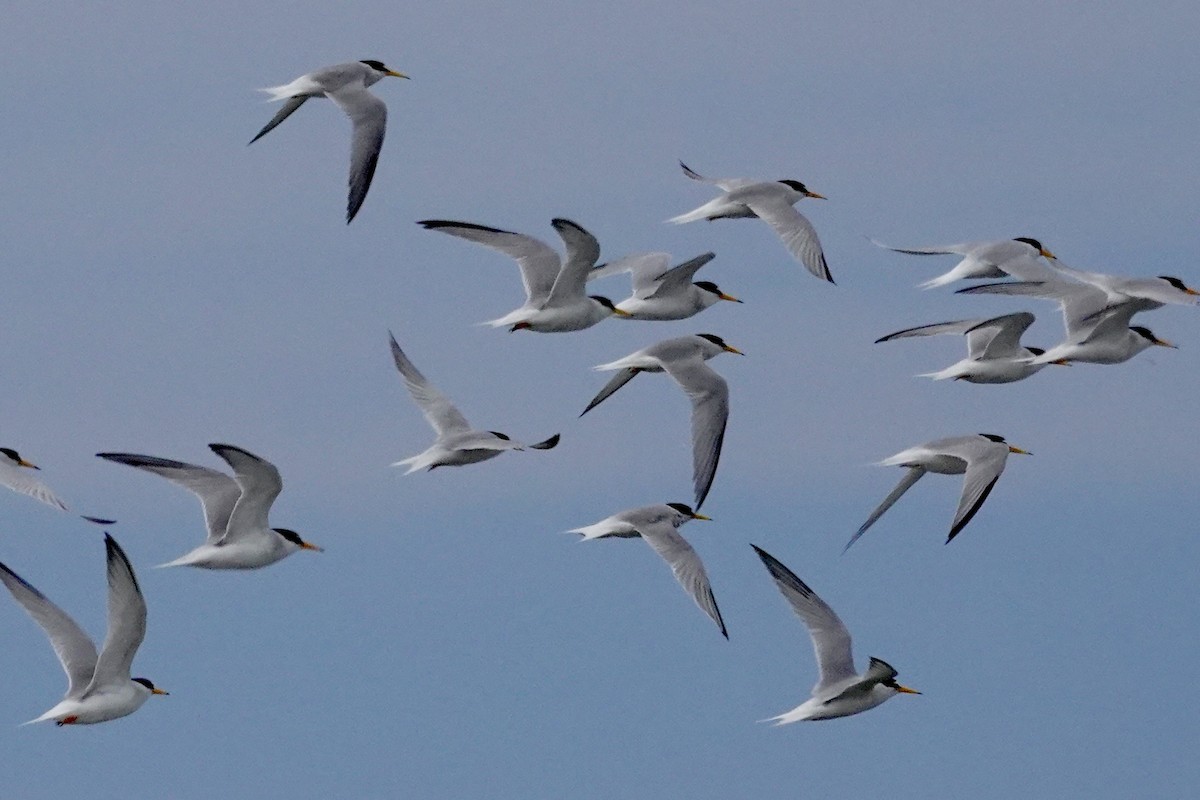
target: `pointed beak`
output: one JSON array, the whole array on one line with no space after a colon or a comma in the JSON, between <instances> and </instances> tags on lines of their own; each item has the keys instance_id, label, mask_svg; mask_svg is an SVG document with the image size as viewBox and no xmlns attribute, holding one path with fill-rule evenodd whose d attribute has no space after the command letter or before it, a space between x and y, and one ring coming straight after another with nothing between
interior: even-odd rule
<instances>
[{"instance_id":1,"label":"pointed beak","mask_svg":"<svg viewBox=\"0 0 1200 800\"><path fill-rule=\"evenodd\" d=\"M695 513L692 515L692 519L706 521L710 521L713 519L710 517L699 513Z\"/></svg>"},{"instance_id":2,"label":"pointed beak","mask_svg":"<svg viewBox=\"0 0 1200 800\"><path fill-rule=\"evenodd\" d=\"M311 550L317 552L324 552L323 548L308 542L301 542L301 549Z\"/></svg>"},{"instance_id":3,"label":"pointed beak","mask_svg":"<svg viewBox=\"0 0 1200 800\"><path fill-rule=\"evenodd\" d=\"M901 693L912 694L923 694L919 691L902 685L897 684L896 687L897 691Z\"/></svg>"},{"instance_id":4,"label":"pointed beak","mask_svg":"<svg viewBox=\"0 0 1200 800\"><path fill-rule=\"evenodd\" d=\"M724 345L723 350L730 353L741 355L745 355L745 353L734 347L729 345Z\"/></svg>"},{"instance_id":5,"label":"pointed beak","mask_svg":"<svg viewBox=\"0 0 1200 800\"><path fill-rule=\"evenodd\" d=\"M159 688L155 688L151 690L153 695L161 695L166 696L170 693L166 691Z\"/></svg>"},{"instance_id":6,"label":"pointed beak","mask_svg":"<svg viewBox=\"0 0 1200 800\"><path fill-rule=\"evenodd\" d=\"M17 461L19 466L34 469L40 470L40 467L22 458Z\"/></svg>"},{"instance_id":7,"label":"pointed beak","mask_svg":"<svg viewBox=\"0 0 1200 800\"><path fill-rule=\"evenodd\" d=\"M1174 349L1178 349L1178 346L1168 341L1156 338L1153 343L1156 345L1170 348Z\"/></svg>"},{"instance_id":8,"label":"pointed beak","mask_svg":"<svg viewBox=\"0 0 1200 800\"><path fill-rule=\"evenodd\" d=\"M1185 288L1185 293L1189 295L1200 295L1200 291L1190 288Z\"/></svg>"},{"instance_id":9,"label":"pointed beak","mask_svg":"<svg viewBox=\"0 0 1200 800\"><path fill-rule=\"evenodd\" d=\"M1044 248L1040 248L1040 255L1048 259L1057 260L1055 255L1051 252Z\"/></svg>"},{"instance_id":10,"label":"pointed beak","mask_svg":"<svg viewBox=\"0 0 1200 800\"><path fill-rule=\"evenodd\" d=\"M520 322L513 325L510 329L510 333L516 331L525 329L529 329L531 326L529 322Z\"/></svg>"},{"instance_id":11,"label":"pointed beak","mask_svg":"<svg viewBox=\"0 0 1200 800\"><path fill-rule=\"evenodd\" d=\"M718 295L719 299L726 301L734 302L738 303L742 303L743 301L731 295L727 294L721 291Z\"/></svg>"},{"instance_id":12,"label":"pointed beak","mask_svg":"<svg viewBox=\"0 0 1200 800\"><path fill-rule=\"evenodd\" d=\"M1008 449L1010 453L1018 454L1022 454L1033 455L1029 451L1010 445Z\"/></svg>"},{"instance_id":13,"label":"pointed beak","mask_svg":"<svg viewBox=\"0 0 1200 800\"><path fill-rule=\"evenodd\" d=\"M399 72L388 69L386 72L386 75L394 77L406 79L410 79L409 75Z\"/></svg>"},{"instance_id":14,"label":"pointed beak","mask_svg":"<svg viewBox=\"0 0 1200 800\"><path fill-rule=\"evenodd\" d=\"M614 307L613 312L614 315L627 318L631 318L633 316L630 312Z\"/></svg>"},{"instance_id":15,"label":"pointed beak","mask_svg":"<svg viewBox=\"0 0 1200 800\"><path fill-rule=\"evenodd\" d=\"M827 199L825 196L815 192L806 191L805 196L810 198L819 199Z\"/></svg>"},{"instance_id":16,"label":"pointed beak","mask_svg":"<svg viewBox=\"0 0 1200 800\"><path fill-rule=\"evenodd\" d=\"M1055 365L1068 366L1072 366L1071 362L1066 359L1059 359L1049 362L1050 363Z\"/></svg>"}]
</instances>

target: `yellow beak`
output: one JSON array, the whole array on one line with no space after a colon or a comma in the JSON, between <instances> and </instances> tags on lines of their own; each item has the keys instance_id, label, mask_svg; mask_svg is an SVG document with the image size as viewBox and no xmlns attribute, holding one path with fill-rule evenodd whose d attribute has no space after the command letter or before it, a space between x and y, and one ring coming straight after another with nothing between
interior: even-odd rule
<instances>
[{"instance_id":1,"label":"yellow beak","mask_svg":"<svg viewBox=\"0 0 1200 800\"><path fill-rule=\"evenodd\" d=\"M301 542L301 548L303 549L310 550L318 552L323 552L323 548L315 545L308 542Z\"/></svg>"},{"instance_id":2,"label":"yellow beak","mask_svg":"<svg viewBox=\"0 0 1200 800\"><path fill-rule=\"evenodd\" d=\"M394 77L406 79L410 79L410 76L406 75L406 74L391 70L387 70L386 73L388 75Z\"/></svg>"},{"instance_id":3,"label":"yellow beak","mask_svg":"<svg viewBox=\"0 0 1200 800\"><path fill-rule=\"evenodd\" d=\"M1040 255L1046 258L1056 260L1056 256L1048 250L1043 247L1040 251Z\"/></svg>"},{"instance_id":4,"label":"yellow beak","mask_svg":"<svg viewBox=\"0 0 1200 800\"><path fill-rule=\"evenodd\" d=\"M159 695L169 695L169 692L166 691L159 688L152 689L152 694Z\"/></svg>"},{"instance_id":5,"label":"yellow beak","mask_svg":"<svg viewBox=\"0 0 1200 800\"><path fill-rule=\"evenodd\" d=\"M696 520L711 521L712 518L702 514L696 513L691 517Z\"/></svg>"},{"instance_id":6,"label":"yellow beak","mask_svg":"<svg viewBox=\"0 0 1200 800\"><path fill-rule=\"evenodd\" d=\"M1052 364L1066 366L1072 366L1071 362L1066 359L1059 359L1054 361L1050 362Z\"/></svg>"},{"instance_id":7,"label":"yellow beak","mask_svg":"<svg viewBox=\"0 0 1200 800\"><path fill-rule=\"evenodd\" d=\"M805 195L807 197L817 199L827 199L825 196L815 192L807 191Z\"/></svg>"},{"instance_id":8,"label":"yellow beak","mask_svg":"<svg viewBox=\"0 0 1200 800\"><path fill-rule=\"evenodd\" d=\"M902 693L913 694L922 694L920 691L907 687L897 684L896 688L898 692Z\"/></svg>"},{"instance_id":9,"label":"yellow beak","mask_svg":"<svg viewBox=\"0 0 1200 800\"><path fill-rule=\"evenodd\" d=\"M731 295L722 292L717 295L722 300L740 303L744 302Z\"/></svg>"},{"instance_id":10,"label":"yellow beak","mask_svg":"<svg viewBox=\"0 0 1200 800\"><path fill-rule=\"evenodd\" d=\"M728 345L724 345L723 350L734 354L745 355L742 351L732 346Z\"/></svg>"},{"instance_id":11,"label":"yellow beak","mask_svg":"<svg viewBox=\"0 0 1200 800\"><path fill-rule=\"evenodd\" d=\"M1168 347L1174 349L1178 349L1178 346L1168 341L1160 339L1155 339L1154 344L1159 346Z\"/></svg>"},{"instance_id":12,"label":"yellow beak","mask_svg":"<svg viewBox=\"0 0 1200 800\"><path fill-rule=\"evenodd\" d=\"M614 308L613 313L615 315L628 318L633 316L631 313L624 310L618 308Z\"/></svg>"},{"instance_id":13,"label":"yellow beak","mask_svg":"<svg viewBox=\"0 0 1200 800\"><path fill-rule=\"evenodd\" d=\"M1010 445L1009 448L1009 452L1017 454L1027 454L1031 455L1032 453L1021 448Z\"/></svg>"},{"instance_id":14,"label":"yellow beak","mask_svg":"<svg viewBox=\"0 0 1200 800\"><path fill-rule=\"evenodd\" d=\"M39 469L41 468L30 462L29 462L22 458L23 459L18 460L18 465L22 467L41 470Z\"/></svg>"}]
</instances>

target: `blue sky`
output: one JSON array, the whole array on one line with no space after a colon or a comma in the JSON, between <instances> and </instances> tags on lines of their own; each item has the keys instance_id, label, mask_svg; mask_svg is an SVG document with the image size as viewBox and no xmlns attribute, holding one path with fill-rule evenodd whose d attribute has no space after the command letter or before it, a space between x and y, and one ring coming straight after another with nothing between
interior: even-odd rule
<instances>
[{"instance_id":1,"label":"blue sky","mask_svg":"<svg viewBox=\"0 0 1200 800\"><path fill-rule=\"evenodd\" d=\"M863 236L906 245L1034 235L1074 267L1199 281L1196 5L989 3L789 3L425 4L212 3L188 8L12 3L2 36L4 213L3 442L44 467L42 476L79 512L110 515L148 596L149 631L134 668L172 692L122 721L75 730L16 726L56 703L66 684L43 634L12 602L0 601L0 741L6 753L4 796L549 798L819 796L844 797L1192 797L1198 784L1196 709L1185 668L1196 660L1195 411L1200 360L1195 308L1166 307L1144 321L1181 349L1151 351L1120 367L1054 368L1007 387L936 383L912 377L962 357L955 339L870 343L900 327L1028 309L1039 316L1027 340L1055 344L1062 324L1050 305L915 289L953 264L878 251ZM502 256L418 228L419 218L465 219L556 240L550 218L573 218L600 238L605 260L643 249L718 256L701 274L744 300L679 323L608 322L572 335L511 334L475 326L520 304L517 270ZM581 421L575 417L605 379L588 369L661 339L698 331L718 333L749 354L712 362L731 384L732 412L722 463L704 510L715 519L682 529L705 560L731 636L724 642L644 543L608 540L580 545L563 532L628 507L691 497L686 401L667 379L644 376ZM286 482L271 521L328 548L246 575L149 568L189 550L204 533L195 499L158 478L94 459L94 452L124 449L221 467L206 443L233 442L275 462ZM850 626L859 664L878 655L921 691L854 718L775 729L755 722L802 702L817 675L809 641L747 544L760 544L812 585ZM391 115L374 187L352 226L343 225L349 124L331 103L312 102L260 143L244 145L274 111L256 91L330 63L376 57L413 77L376 86ZM101 638L104 627L101 531L20 496L0 494L2 559ZM839 549L901 473L869 464L922 440L977 431L1000 433L1036 455L1014 458L985 507L952 546L943 546L960 483L942 475L924 479L843 558ZM801 204L820 233L837 287L814 281L756 221L664 226L711 195L678 172L679 158L703 174L798 179L830 199ZM390 363L387 330L474 423L532 441L561 430L557 450L509 454L483 465L404 477L386 465L423 449L432 436Z\"/></svg>"}]
</instances>

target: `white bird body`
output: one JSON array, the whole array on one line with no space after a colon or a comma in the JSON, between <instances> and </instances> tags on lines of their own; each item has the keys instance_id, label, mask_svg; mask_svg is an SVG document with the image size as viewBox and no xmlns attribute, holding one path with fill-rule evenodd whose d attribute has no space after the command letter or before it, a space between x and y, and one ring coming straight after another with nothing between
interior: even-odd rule
<instances>
[{"instance_id":1,"label":"white bird body","mask_svg":"<svg viewBox=\"0 0 1200 800\"><path fill-rule=\"evenodd\" d=\"M320 551L318 547L302 540L293 530L269 527L267 513L282 489L282 480L277 468L269 462L241 448L223 444L209 444L210 448L233 468L234 477L209 468L164 458L130 453L98 453L98 457L156 474L192 492L200 499L206 523L207 535L205 543L176 559L158 566L163 567L187 566L210 569L255 569L270 565L302 549Z\"/></svg>"},{"instance_id":2,"label":"white bird body","mask_svg":"<svg viewBox=\"0 0 1200 800\"><path fill-rule=\"evenodd\" d=\"M906 338L947 334L967 336L968 357L940 371L921 375L936 380L962 380L972 383L995 384L1021 380L1041 370L1047 364L1030 361L1044 353L1043 349L1020 346L1020 337L1034 321L1034 316L1026 311L994 318L964 320L920 326L896 332L877 339L876 343Z\"/></svg>"},{"instance_id":3,"label":"white bird body","mask_svg":"<svg viewBox=\"0 0 1200 800\"><path fill-rule=\"evenodd\" d=\"M679 584L718 627L723 635L728 638L726 628L718 608L703 564L695 550L678 532L679 527L692 519L709 520L706 516L698 514L685 504L669 503L626 510L596 523L568 531L581 534L581 541L612 537L621 538L642 538L667 562Z\"/></svg>"},{"instance_id":4,"label":"white bird body","mask_svg":"<svg viewBox=\"0 0 1200 800\"><path fill-rule=\"evenodd\" d=\"M406 474L422 469L433 469L440 466L461 466L491 459L507 451L527 448L542 450L553 448L559 441L558 434L536 444L524 445L499 432L474 430L466 419L450 400L426 379L401 349L393 336L389 334L391 350L395 366L404 380L407 389L437 435L435 442L423 452L392 464L392 466L408 466Z\"/></svg>"},{"instance_id":5,"label":"white bird body","mask_svg":"<svg viewBox=\"0 0 1200 800\"><path fill-rule=\"evenodd\" d=\"M1028 454L1025 450L1009 445L1002 437L991 434L976 434L939 439L906 449L879 462L879 466L903 466L909 470L893 490L876 508L850 539L843 552L861 536L910 488L927 472L955 475L964 474L963 487L947 540L947 544L969 523L987 498L1003 470L1009 453Z\"/></svg>"},{"instance_id":6,"label":"white bird body","mask_svg":"<svg viewBox=\"0 0 1200 800\"><path fill-rule=\"evenodd\" d=\"M365 60L321 68L298 78L287 84L261 89L271 95L271 101L285 101L284 105L250 142L252 144L275 128L309 99L316 97L328 97L351 119L353 126L347 217L348 224L359 211L371 184L386 131L387 108L384 102L366 89L387 76L405 78L409 76L389 69L379 61Z\"/></svg>"},{"instance_id":7,"label":"white bird body","mask_svg":"<svg viewBox=\"0 0 1200 800\"><path fill-rule=\"evenodd\" d=\"M921 694L896 682L897 671L884 661L872 657L867 671L861 675L855 672L850 634L838 616L818 595L783 564L757 546L751 545L767 568L781 593L809 631L820 673L819 679L812 691L812 697L792 710L766 720L781 725L799 721L822 720L852 715L874 708L899 693Z\"/></svg>"},{"instance_id":8,"label":"white bird body","mask_svg":"<svg viewBox=\"0 0 1200 800\"><path fill-rule=\"evenodd\" d=\"M738 299L721 291L716 284L708 281L691 281L696 272L716 256L710 252L703 254L674 267L670 267L670 253L652 252L627 256L607 264L597 266L590 271L587 281L627 271L632 277L632 293L630 297L616 304L616 308L626 314L628 319L662 321L686 319L723 300L741 303Z\"/></svg>"},{"instance_id":9,"label":"white bird body","mask_svg":"<svg viewBox=\"0 0 1200 800\"><path fill-rule=\"evenodd\" d=\"M722 352L742 353L710 333L665 340L612 362L596 366L595 370L619 370L618 374L605 385L582 412L581 416L610 396L640 372L667 372L689 397L692 407L693 482L696 508L700 508L711 487L719 459L728 416L728 386L724 379L703 362Z\"/></svg>"},{"instance_id":10,"label":"white bird body","mask_svg":"<svg viewBox=\"0 0 1200 800\"><path fill-rule=\"evenodd\" d=\"M66 504L44 483L28 471L41 469L23 458L14 449L3 447L0 451L0 484L16 492L27 495L41 502L64 511L68 510Z\"/></svg>"},{"instance_id":11,"label":"white bird body","mask_svg":"<svg viewBox=\"0 0 1200 800\"><path fill-rule=\"evenodd\" d=\"M127 557L112 537L106 534L108 590L108 632L102 650L98 653L91 639L70 617L35 588L6 566L0 563L0 579L26 611L44 629L68 677L68 690L63 700L41 715L25 724L53 720L60 724L94 724L129 715L138 709L153 694L168 694L144 678L130 678L132 660L144 638L146 629L146 605Z\"/></svg>"},{"instance_id":12,"label":"white bird body","mask_svg":"<svg viewBox=\"0 0 1200 800\"><path fill-rule=\"evenodd\" d=\"M668 219L669 223L682 224L702 220L712 220L732 218L762 218L780 238L788 252L818 278L833 283L816 231L811 222L792 206L805 197L824 199L822 195L809 191L801 182L793 180L762 181L740 178L707 179L680 162L685 175L694 180L711 183L723 190L724 194L687 213Z\"/></svg>"},{"instance_id":13,"label":"white bird body","mask_svg":"<svg viewBox=\"0 0 1200 800\"><path fill-rule=\"evenodd\" d=\"M1011 276L1025 280L1043 280L1054 274L1038 257L1053 258L1053 254L1044 248L1038 240L1025 237L1014 239L977 241L954 244L923 247L894 247L872 239L872 243L881 248L912 255L959 255L963 258L949 271L921 284L921 288L930 289L965 279L999 278Z\"/></svg>"},{"instance_id":14,"label":"white bird body","mask_svg":"<svg viewBox=\"0 0 1200 800\"><path fill-rule=\"evenodd\" d=\"M570 220L556 218L551 223L566 244L566 256L562 260L555 250L539 240L526 235L471 223L440 220L425 220L418 223L424 227L474 242L506 254L518 262L527 299L520 308L487 323L493 327L509 327L512 331L525 329L543 333L576 331L588 328L614 314L625 316L626 312L617 310L609 299L601 296L586 296L585 289L589 274L599 257L600 247L594 236Z\"/></svg>"}]
</instances>

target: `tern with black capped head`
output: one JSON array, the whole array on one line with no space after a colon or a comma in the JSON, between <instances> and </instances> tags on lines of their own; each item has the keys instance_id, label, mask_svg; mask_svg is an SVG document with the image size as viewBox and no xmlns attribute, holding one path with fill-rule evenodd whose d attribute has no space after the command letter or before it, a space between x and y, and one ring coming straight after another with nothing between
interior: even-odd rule
<instances>
[{"instance_id":1,"label":"tern with black capped head","mask_svg":"<svg viewBox=\"0 0 1200 800\"><path fill-rule=\"evenodd\" d=\"M640 372L666 372L687 394L692 404L691 425L692 430L694 503L697 509L701 507L712 485L720 455L729 412L728 386L724 379L703 362L722 352L742 354L740 350L727 344L721 337L711 334L699 334L665 340L615 361L597 366L595 370L614 370L619 371L588 404L581 416L605 400Z\"/></svg>"},{"instance_id":2,"label":"tern with black capped head","mask_svg":"<svg viewBox=\"0 0 1200 800\"><path fill-rule=\"evenodd\" d=\"M820 675L809 700L788 712L765 720L780 725L801 721L823 720L857 714L875 707L898 694L921 694L916 690L900 685L896 680L898 672L883 660L871 657L867 672L860 674L855 671L850 634L838 616L818 595L790 570L775 558L757 546L751 545L771 575L776 585L795 613L805 624L812 640Z\"/></svg>"},{"instance_id":3,"label":"tern with black capped head","mask_svg":"<svg viewBox=\"0 0 1200 800\"><path fill-rule=\"evenodd\" d=\"M954 379L975 383L997 384L1019 381L1041 370L1046 364L1030 362L1044 353L1044 349L1020 346L1020 337L1034 321L1034 315L1026 311L993 318L964 320L922 326L899 331L877 339L878 343L904 338L949 334L967 336L968 357L940 371L921 375L936 380ZM1051 363L1066 365L1066 361L1058 360Z\"/></svg>"},{"instance_id":4,"label":"tern with black capped head","mask_svg":"<svg viewBox=\"0 0 1200 800\"><path fill-rule=\"evenodd\" d=\"M629 538L641 537L667 562L679 584L718 627L723 636L728 639L728 635L703 564L695 550L678 532L679 527L692 520L711 520L687 505L680 503L669 503L626 510L596 523L569 531L581 534L581 541L610 537Z\"/></svg>"},{"instance_id":5,"label":"tern with black capped head","mask_svg":"<svg viewBox=\"0 0 1200 800\"><path fill-rule=\"evenodd\" d=\"M626 272L632 275L632 296L616 304L617 309L626 312L625 319L668 321L688 318L723 300L738 303L742 301L724 292L712 281L691 281L697 271L715 257L714 253L708 252L670 268L670 253L652 252L627 256L607 264L597 266L590 271L588 280Z\"/></svg>"},{"instance_id":6,"label":"tern with black capped head","mask_svg":"<svg viewBox=\"0 0 1200 800\"><path fill-rule=\"evenodd\" d=\"M321 68L302 76L287 84L261 90L272 95L271 101L284 100L284 104L272 119L251 140L250 145L272 130L313 97L328 97L351 119L353 126L346 223L351 222L362 206L374 175L386 130L387 108L384 102L366 89L386 77L409 78L405 74L392 70L379 61L369 59Z\"/></svg>"},{"instance_id":7,"label":"tern with black capped head","mask_svg":"<svg viewBox=\"0 0 1200 800\"><path fill-rule=\"evenodd\" d=\"M395 366L404 380L406 388L437 435L434 444L418 455L393 463L392 466L408 466L406 474L423 468L432 470L440 466L461 466L491 459L507 451L529 449L546 450L555 447L559 440L559 433L537 444L525 445L500 432L475 430L449 399L430 383L408 358L389 332L390 345Z\"/></svg>"},{"instance_id":8,"label":"tern with black capped head","mask_svg":"<svg viewBox=\"0 0 1200 800\"><path fill-rule=\"evenodd\" d=\"M910 488L927 472L943 474L964 474L964 481L960 498L947 539L948 544L969 523L987 498L1003 470L1009 453L1030 454L1024 450L1007 443L1003 437L992 434L976 434L939 439L907 449L880 462L880 466L905 466L908 471L891 493L884 499L846 544L843 553Z\"/></svg>"},{"instance_id":9,"label":"tern with black capped head","mask_svg":"<svg viewBox=\"0 0 1200 800\"><path fill-rule=\"evenodd\" d=\"M268 527L268 510L282 490L282 480L277 468L269 462L241 448L224 444L209 444L210 449L233 468L234 477L210 468L152 456L127 453L97 453L98 457L156 474L192 492L201 502L207 529L206 543L160 567L188 566L209 569L255 569L270 565L300 550L322 551L320 547L305 541L292 529Z\"/></svg>"},{"instance_id":10,"label":"tern with black capped head","mask_svg":"<svg viewBox=\"0 0 1200 800\"><path fill-rule=\"evenodd\" d=\"M613 315L629 316L628 312L617 309L609 297L585 295L586 282L600 254L600 246L595 237L576 223L556 217L551 223L566 245L565 259L544 242L530 236L471 223L440 220L425 220L418 223L427 229L438 231L485 246L503 253L518 263L527 299L521 307L502 317L486 323L494 327L509 327L509 331L526 330L543 333L576 331L588 328Z\"/></svg>"},{"instance_id":11,"label":"tern with black capped head","mask_svg":"<svg viewBox=\"0 0 1200 800\"><path fill-rule=\"evenodd\" d=\"M1010 276L1026 280L1041 280L1055 275L1038 257L1053 259L1054 255L1035 238L1019 237L1015 239L980 241L925 247L894 247L870 238L876 246L896 252L918 255L959 255L963 258L952 270L919 285L926 289L945 285L961 279L1000 278Z\"/></svg>"},{"instance_id":12,"label":"tern with black capped head","mask_svg":"<svg viewBox=\"0 0 1200 800\"><path fill-rule=\"evenodd\" d=\"M139 709L149 696L169 694L145 678L131 676L131 664L146 632L146 605L128 558L114 539L106 534L108 632L102 650L98 653L93 642L74 620L30 584L0 562L0 580L47 635L68 677L69 685L63 700L45 713L25 724L53 720L59 725L99 723L128 715Z\"/></svg>"},{"instance_id":13,"label":"tern with black capped head","mask_svg":"<svg viewBox=\"0 0 1200 800\"><path fill-rule=\"evenodd\" d=\"M775 231L790 254L818 278L833 283L816 231L811 222L792 206L803 198L825 199L823 195L811 191L801 182L794 180L763 181L743 178L706 178L680 162L684 174L691 179L714 184L723 191L722 195L687 213L671 218L667 222L679 224L702 220L710 221L729 218L761 218Z\"/></svg>"}]
</instances>

